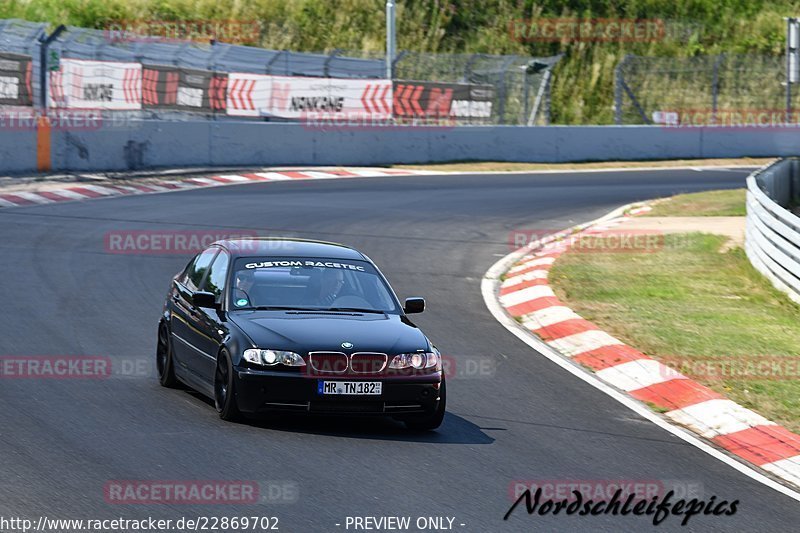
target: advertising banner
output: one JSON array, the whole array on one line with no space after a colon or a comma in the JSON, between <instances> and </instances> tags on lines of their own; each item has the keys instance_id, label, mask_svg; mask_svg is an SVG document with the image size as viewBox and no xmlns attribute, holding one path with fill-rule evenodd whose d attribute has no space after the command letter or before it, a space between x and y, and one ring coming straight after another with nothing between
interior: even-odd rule
<instances>
[{"instance_id":1,"label":"advertising banner","mask_svg":"<svg viewBox=\"0 0 800 533\"><path fill-rule=\"evenodd\" d=\"M31 57L24 55L0 52L0 105L27 106L32 106L32 87L31 83L32 75L32 64Z\"/></svg>"},{"instance_id":2,"label":"advertising banner","mask_svg":"<svg viewBox=\"0 0 800 533\"><path fill-rule=\"evenodd\" d=\"M232 73L228 75L227 96L227 114L240 116L269 117L300 120L310 116L322 114L329 116L352 116L358 114L381 118L391 118L392 106L392 83L387 80L370 80L273 76L242 73Z\"/></svg>"},{"instance_id":3,"label":"advertising banner","mask_svg":"<svg viewBox=\"0 0 800 533\"><path fill-rule=\"evenodd\" d=\"M211 82L214 75L211 71L189 69L163 65L150 65L144 64L142 72L142 105L147 108L153 108L170 109L184 111L209 112L212 110L210 95Z\"/></svg>"},{"instance_id":4,"label":"advertising banner","mask_svg":"<svg viewBox=\"0 0 800 533\"><path fill-rule=\"evenodd\" d=\"M393 112L396 119L446 119L456 121L462 120L471 122L491 120L494 96L494 88L490 85L405 81L395 80L394 85Z\"/></svg>"},{"instance_id":5,"label":"advertising banner","mask_svg":"<svg viewBox=\"0 0 800 533\"><path fill-rule=\"evenodd\" d=\"M138 63L83 60L61 58L59 70L50 73L49 107L58 108L69 108L115 110L138 110L142 108L142 65Z\"/></svg>"}]
</instances>

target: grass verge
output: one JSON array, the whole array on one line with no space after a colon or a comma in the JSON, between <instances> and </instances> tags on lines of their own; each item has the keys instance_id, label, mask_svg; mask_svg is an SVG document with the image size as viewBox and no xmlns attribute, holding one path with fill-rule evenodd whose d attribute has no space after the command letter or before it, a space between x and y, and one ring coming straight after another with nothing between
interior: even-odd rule
<instances>
[{"instance_id":1,"label":"grass verge","mask_svg":"<svg viewBox=\"0 0 800 533\"><path fill-rule=\"evenodd\" d=\"M653 161L620 161L552 164L546 163L487 162L457 162L437 164L397 165L392 168L411 169L426 169L440 171L480 172L525 171L558 170L581 170L619 168L681 167L686 166L761 166L774 160L770 158L739 158L735 159L704 159Z\"/></svg>"},{"instance_id":2,"label":"grass verge","mask_svg":"<svg viewBox=\"0 0 800 533\"><path fill-rule=\"evenodd\" d=\"M677 216L746 216L745 202L746 188L738 189L711 191L697 193L681 194L656 203L651 211L643 215L652 217Z\"/></svg>"},{"instance_id":3,"label":"grass verge","mask_svg":"<svg viewBox=\"0 0 800 533\"><path fill-rule=\"evenodd\" d=\"M725 237L700 233L666 235L663 249L655 253L566 253L555 264L549 277L557 295L578 313L618 338L745 406L795 431L800 431L800 381L798 373L800 358L800 309L752 267L740 247L720 254ZM769 361L765 372L758 364Z\"/></svg>"}]
</instances>

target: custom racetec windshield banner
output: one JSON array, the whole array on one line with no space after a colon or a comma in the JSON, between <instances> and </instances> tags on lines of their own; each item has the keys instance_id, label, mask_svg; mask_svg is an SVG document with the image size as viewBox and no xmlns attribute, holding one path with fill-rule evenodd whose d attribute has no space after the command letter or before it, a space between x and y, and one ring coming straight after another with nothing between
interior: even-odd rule
<instances>
[{"instance_id":1,"label":"custom racetec windshield banner","mask_svg":"<svg viewBox=\"0 0 800 533\"><path fill-rule=\"evenodd\" d=\"M68 59L62 58L60 62L60 70L50 73L49 94L49 107L112 110L139 110L142 106L142 65L138 63Z\"/></svg>"},{"instance_id":2,"label":"custom racetec windshield banner","mask_svg":"<svg viewBox=\"0 0 800 533\"><path fill-rule=\"evenodd\" d=\"M300 119L325 116L329 117L361 115L384 119L391 117L392 107L392 83L388 80L363 80L328 78L292 77L274 76L243 73L232 73L228 76L227 99L227 114L240 116L271 117L286 119Z\"/></svg>"}]
</instances>

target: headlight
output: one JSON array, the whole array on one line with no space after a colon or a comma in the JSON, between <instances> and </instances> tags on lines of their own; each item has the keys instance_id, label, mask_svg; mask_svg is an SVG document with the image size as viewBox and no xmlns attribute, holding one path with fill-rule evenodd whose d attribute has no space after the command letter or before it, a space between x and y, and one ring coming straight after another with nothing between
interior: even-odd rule
<instances>
[{"instance_id":1,"label":"headlight","mask_svg":"<svg viewBox=\"0 0 800 533\"><path fill-rule=\"evenodd\" d=\"M441 370L441 360L439 352L435 348L433 352L421 352L400 354L395 356L389 365L389 368L396 369L404 369L411 368L418 370L433 368L437 370Z\"/></svg>"},{"instance_id":2,"label":"headlight","mask_svg":"<svg viewBox=\"0 0 800 533\"><path fill-rule=\"evenodd\" d=\"M243 354L244 359L249 362L254 364L272 366L279 364L296 367L305 366L305 362L299 354L289 351L268 350L258 349L246 349Z\"/></svg>"}]
</instances>

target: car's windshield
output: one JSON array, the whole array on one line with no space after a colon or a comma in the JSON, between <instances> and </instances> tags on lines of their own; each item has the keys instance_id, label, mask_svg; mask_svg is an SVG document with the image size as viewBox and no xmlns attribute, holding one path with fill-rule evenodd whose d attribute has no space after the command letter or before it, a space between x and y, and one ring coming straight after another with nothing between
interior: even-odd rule
<instances>
[{"instance_id":1,"label":"car's windshield","mask_svg":"<svg viewBox=\"0 0 800 533\"><path fill-rule=\"evenodd\" d=\"M307 309L399 313L399 307L387 284L373 266L366 261L317 258L249 258L239 258L235 263L231 289L231 309L261 308L282 309Z\"/></svg>"}]
</instances>

